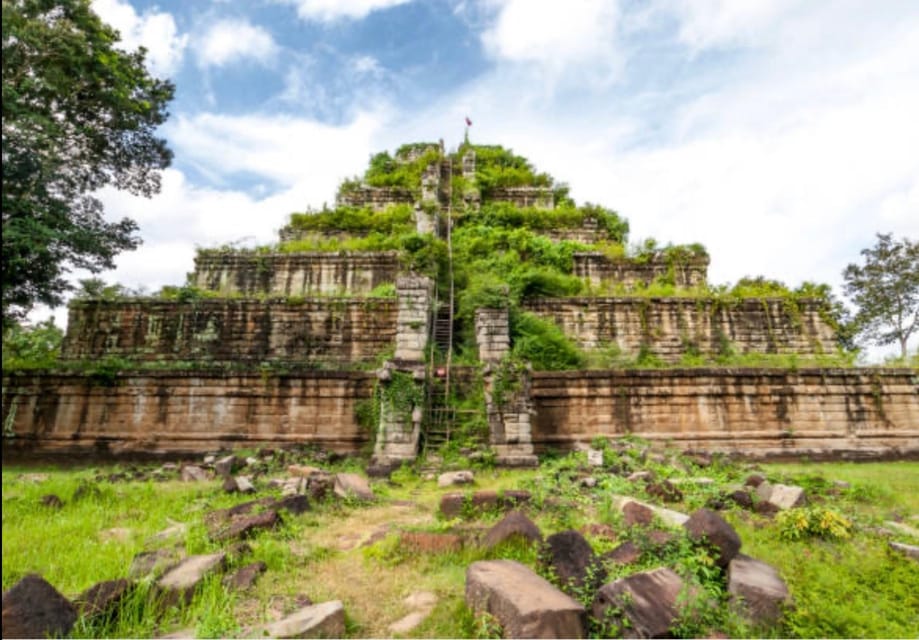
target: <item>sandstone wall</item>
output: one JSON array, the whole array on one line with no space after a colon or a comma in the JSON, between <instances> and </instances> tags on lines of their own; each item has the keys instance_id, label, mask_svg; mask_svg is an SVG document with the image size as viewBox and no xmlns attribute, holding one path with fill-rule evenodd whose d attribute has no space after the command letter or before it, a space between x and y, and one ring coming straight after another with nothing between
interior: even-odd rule
<instances>
[{"instance_id":1,"label":"sandstone wall","mask_svg":"<svg viewBox=\"0 0 919 640\"><path fill-rule=\"evenodd\" d=\"M340 194L337 200L337 206L352 206L359 207L368 206L377 211L381 211L392 205L403 204L413 204L417 199L410 189L395 187L373 187L364 185Z\"/></svg>"},{"instance_id":2,"label":"sandstone wall","mask_svg":"<svg viewBox=\"0 0 919 640\"><path fill-rule=\"evenodd\" d=\"M192 284L198 288L229 294L239 294L247 296L262 294L282 296L307 296L346 293L350 295L362 295L382 284L395 282L400 267L397 252L354 252L316 253L282 253L264 254L242 253L203 253L196 257Z\"/></svg>"},{"instance_id":3,"label":"sandstone wall","mask_svg":"<svg viewBox=\"0 0 919 640\"><path fill-rule=\"evenodd\" d=\"M554 196L551 189L543 187L521 186L523 187L501 187L492 189L489 193L486 199L491 201L504 202L509 202L519 207L533 207L541 209L554 209Z\"/></svg>"},{"instance_id":4,"label":"sandstone wall","mask_svg":"<svg viewBox=\"0 0 919 640\"><path fill-rule=\"evenodd\" d=\"M919 374L912 369L874 370L818 369L797 371L684 369L678 370L558 372L535 372L531 383L535 414L532 437L537 447L566 447L600 436L635 435L657 441L670 441L685 449L739 453L753 457L893 457L899 455L919 456Z\"/></svg>"},{"instance_id":5,"label":"sandstone wall","mask_svg":"<svg viewBox=\"0 0 919 640\"><path fill-rule=\"evenodd\" d=\"M621 283L630 286L641 284L648 284L656 278L669 275L672 266L665 260L659 260L642 263L626 260L612 260L599 252L574 253L574 275L587 279L591 284L597 286L605 282ZM672 271L675 286L688 287L704 284L707 280L708 258L697 258L684 264L673 264ZM570 238L583 242L587 242L586 235L584 239Z\"/></svg>"},{"instance_id":6,"label":"sandstone wall","mask_svg":"<svg viewBox=\"0 0 919 640\"><path fill-rule=\"evenodd\" d=\"M355 452L368 440L368 433L360 427L354 414L357 403L372 397L373 373L312 371L289 376L279 375L179 372L121 373L107 386L79 374L28 374L3 376L3 423L15 436L4 441L4 450L31 450L44 453L183 454L215 450L227 446L250 447L262 444L314 443L328 450Z\"/></svg>"},{"instance_id":7,"label":"sandstone wall","mask_svg":"<svg viewBox=\"0 0 919 640\"><path fill-rule=\"evenodd\" d=\"M369 359L395 344L398 301L389 299L310 299L301 303L236 299L207 299L188 303L143 299L129 302L75 302L70 305L68 328L62 352L62 359L93 359L105 356L118 356L138 361L194 361L256 364L266 361L315 362L350 362Z\"/></svg>"},{"instance_id":8,"label":"sandstone wall","mask_svg":"<svg viewBox=\"0 0 919 640\"><path fill-rule=\"evenodd\" d=\"M627 356L637 356L642 348L669 363L678 362L682 355L692 350L704 355L718 355L726 339L740 353L785 353L808 354L833 352L835 348L833 331L819 315L817 303L801 303L799 311L793 311L780 299L747 299L728 306L717 305L711 301L682 298L619 298L559 298L536 300L525 305L526 310L554 321L582 348L591 349L615 345Z\"/></svg>"}]
</instances>

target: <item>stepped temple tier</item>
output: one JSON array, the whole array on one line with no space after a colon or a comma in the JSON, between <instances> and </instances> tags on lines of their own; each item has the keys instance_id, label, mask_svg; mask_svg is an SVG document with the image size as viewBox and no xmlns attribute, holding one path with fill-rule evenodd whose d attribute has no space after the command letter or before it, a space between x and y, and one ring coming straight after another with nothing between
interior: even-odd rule
<instances>
[{"instance_id":1,"label":"stepped temple tier","mask_svg":"<svg viewBox=\"0 0 919 640\"><path fill-rule=\"evenodd\" d=\"M224 448L310 444L336 452L370 452L379 465L395 465L445 445L511 465L534 465L537 453L629 434L694 451L733 453L749 457L893 457L919 454L919 377L914 369L856 368L837 342L837 305L826 286L806 284L794 290L764 278L746 278L733 285L711 285L706 277L710 258L702 245L628 244L628 221L603 206L575 203L566 187L505 148L466 143L453 152L436 143L412 144L373 156L364 176L342 182L334 208L293 214L274 245L247 250L220 248L199 251L187 284L165 288L154 297L76 300L70 304L68 328L59 365L52 370L6 370L3 375L4 450L9 452L180 455Z\"/></svg>"}]
</instances>

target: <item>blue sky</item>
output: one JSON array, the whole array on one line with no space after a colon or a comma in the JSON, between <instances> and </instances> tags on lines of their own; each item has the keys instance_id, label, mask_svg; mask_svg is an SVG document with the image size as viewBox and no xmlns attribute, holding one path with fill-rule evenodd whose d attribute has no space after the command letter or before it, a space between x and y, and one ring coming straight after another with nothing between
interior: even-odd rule
<instances>
[{"instance_id":1,"label":"blue sky","mask_svg":"<svg viewBox=\"0 0 919 640\"><path fill-rule=\"evenodd\" d=\"M461 140L465 115L473 119L472 140L507 145L570 186L575 199L611 206L630 220L633 240L652 236L664 242L702 242L712 254L710 280L719 283L759 274L795 285L806 279L832 283L839 292L840 272L880 231L919 239L919 5L913 0L568 0L559 3L540 0L308 0L190 1L93 0L97 13L121 31L125 47L147 46L150 69L178 85L171 118L162 131L176 154L160 195L149 201L106 190L102 196L111 217L130 216L140 222L144 247L123 256L107 279L150 290L184 281L197 245L270 243L290 212L332 201L338 181L362 171L370 154L410 141L444 139L449 148Z\"/></svg>"}]
</instances>

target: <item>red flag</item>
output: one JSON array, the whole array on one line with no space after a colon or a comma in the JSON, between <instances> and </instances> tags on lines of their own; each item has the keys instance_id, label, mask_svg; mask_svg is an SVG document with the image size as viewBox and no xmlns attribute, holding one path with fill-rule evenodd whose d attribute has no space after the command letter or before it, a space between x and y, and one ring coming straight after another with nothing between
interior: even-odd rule
<instances>
[{"instance_id":1,"label":"red flag","mask_svg":"<svg viewBox=\"0 0 919 640\"><path fill-rule=\"evenodd\" d=\"M472 123L471 119L467 116L466 115L465 120L467 126L472 126L473 123Z\"/></svg>"}]
</instances>

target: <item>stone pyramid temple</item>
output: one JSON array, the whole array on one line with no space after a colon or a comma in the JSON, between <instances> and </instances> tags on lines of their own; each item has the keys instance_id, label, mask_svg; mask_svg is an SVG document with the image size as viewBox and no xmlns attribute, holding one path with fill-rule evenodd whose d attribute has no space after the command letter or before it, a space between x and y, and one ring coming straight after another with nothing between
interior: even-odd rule
<instances>
[{"instance_id":1,"label":"stone pyramid temple","mask_svg":"<svg viewBox=\"0 0 919 640\"><path fill-rule=\"evenodd\" d=\"M220 449L310 445L345 453L366 452L380 465L395 465L444 446L512 465L533 465L541 452L629 434L694 451L735 453L750 457L892 457L919 453L919 379L914 369L856 368L837 343L834 305L826 287L807 285L793 291L763 278L745 279L731 288L707 283L708 255L702 245L628 245L628 223L615 212L596 205L576 205L565 186L505 148L465 143L449 153L440 142L411 144L373 156L365 175L341 183L335 207L293 214L274 245L252 249L217 248L199 251L187 284L165 288L154 297L74 300L59 367L52 370L3 372L4 449L13 451L74 454L184 455Z\"/></svg>"}]
</instances>

